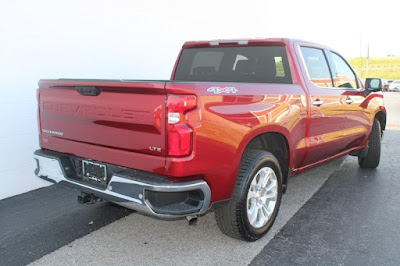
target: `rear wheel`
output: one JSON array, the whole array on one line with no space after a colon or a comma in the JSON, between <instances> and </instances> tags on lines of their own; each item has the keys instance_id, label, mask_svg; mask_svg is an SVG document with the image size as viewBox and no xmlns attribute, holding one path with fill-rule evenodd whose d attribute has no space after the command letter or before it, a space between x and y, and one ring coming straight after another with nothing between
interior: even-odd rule
<instances>
[{"instance_id":1,"label":"rear wheel","mask_svg":"<svg viewBox=\"0 0 400 266\"><path fill-rule=\"evenodd\" d=\"M232 193L232 196L228 204L215 210L215 215L218 226L223 233L234 238L249 241L254 241L266 234L272 225L278 213L282 195L282 173L278 161L271 153L260 150L248 150L243 156L239 169L235 186Z\"/></svg>"},{"instance_id":2,"label":"rear wheel","mask_svg":"<svg viewBox=\"0 0 400 266\"><path fill-rule=\"evenodd\" d=\"M358 163L361 168L375 168L379 165L381 152L381 127L380 122L376 119L375 118L373 125L371 133L368 142L368 146L369 146L367 154L365 157L359 157Z\"/></svg>"}]
</instances>

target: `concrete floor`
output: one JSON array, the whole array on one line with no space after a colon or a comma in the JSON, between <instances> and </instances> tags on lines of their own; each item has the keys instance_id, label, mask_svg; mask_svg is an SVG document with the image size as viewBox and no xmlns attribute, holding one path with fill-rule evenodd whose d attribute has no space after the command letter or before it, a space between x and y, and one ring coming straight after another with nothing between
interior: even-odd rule
<instances>
[{"instance_id":1,"label":"concrete floor","mask_svg":"<svg viewBox=\"0 0 400 266\"><path fill-rule=\"evenodd\" d=\"M375 170L357 168L357 158L348 157L338 170L333 173L320 189L282 229L254 260L251 265L314 265L318 264L341 265L400 265L400 232L399 228L400 222L400 130L389 130L386 134L383 144L383 156L380 166Z\"/></svg>"}]
</instances>

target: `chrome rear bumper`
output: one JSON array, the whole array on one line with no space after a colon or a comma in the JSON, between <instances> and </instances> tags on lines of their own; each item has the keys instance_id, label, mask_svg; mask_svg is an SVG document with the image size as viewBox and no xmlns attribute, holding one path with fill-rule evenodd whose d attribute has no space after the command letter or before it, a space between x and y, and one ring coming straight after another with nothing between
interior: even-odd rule
<instances>
[{"instance_id":1,"label":"chrome rear bumper","mask_svg":"<svg viewBox=\"0 0 400 266\"><path fill-rule=\"evenodd\" d=\"M206 182L202 180L183 182L171 182L166 180L151 180L152 174L149 174L149 178L148 182L143 180L143 171L139 180L135 179L134 174L128 176L124 173L113 173L104 189L92 186L79 181L66 175L65 168L62 158L67 158L67 155L41 150L37 150L34 154L34 158L37 162L37 168L35 172L37 176L50 182L57 183L74 188L82 192L88 193L128 208L154 216L167 218L180 217L191 215L199 215L204 213L209 209L211 193L210 189Z\"/></svg>"}]
</instances>

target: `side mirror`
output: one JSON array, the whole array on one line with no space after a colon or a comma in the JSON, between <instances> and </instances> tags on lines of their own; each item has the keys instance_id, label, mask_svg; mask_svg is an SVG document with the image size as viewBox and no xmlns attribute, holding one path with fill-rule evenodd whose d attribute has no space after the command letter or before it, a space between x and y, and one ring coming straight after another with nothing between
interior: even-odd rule
<instances>
[{"instance_id":1,"label":"side mirror","mask_svg":"<svg viewBox=\"0 0 400 266\"><path fill-rule=\"evenodd\" d=\"M365 89L370 92L382 91L383 87L383 84L382 79L378 78L367 78L365 82Z\"/></svg>"}]
</instances>

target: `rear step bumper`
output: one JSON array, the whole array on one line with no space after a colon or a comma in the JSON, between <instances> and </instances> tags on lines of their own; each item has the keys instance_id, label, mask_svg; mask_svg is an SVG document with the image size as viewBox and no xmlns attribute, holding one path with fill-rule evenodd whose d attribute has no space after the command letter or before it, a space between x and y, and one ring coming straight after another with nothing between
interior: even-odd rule
<instances>
[{"instance_id":1,"label":"rear step bumper","mask_svg":"<svg viewBox=\"0 0 400 266\"><path fill-rule=\"evenodd\" d=\"M149 173L124 168L113 165L104 164L109 168L113 168L107 183L104 188L97 187L80 181L78 177L74 175L76 169L69 169L74 167L71 161L76 158L65 154L44 150L37 150L34 154L34 158L37 163L36 175L41 178L54 183L58 183L112 202L128 208L154 216L167 218L182 217L189 215L199 215L204 213L209 209L211 194L210 188L205 181L201 180L182 182L171 182L159 176Z\"/></svg>"}]
</instances>

